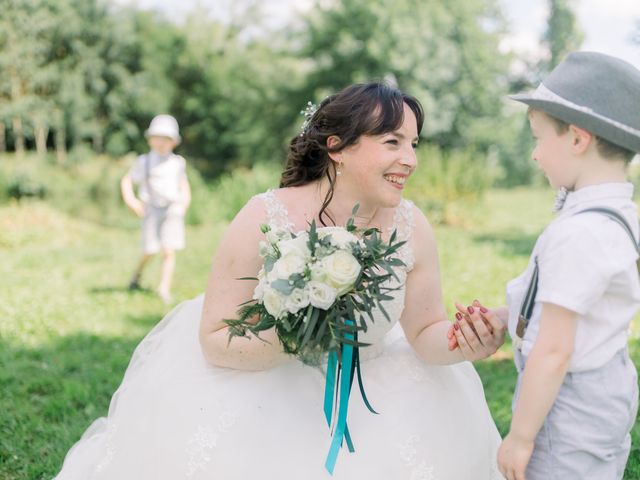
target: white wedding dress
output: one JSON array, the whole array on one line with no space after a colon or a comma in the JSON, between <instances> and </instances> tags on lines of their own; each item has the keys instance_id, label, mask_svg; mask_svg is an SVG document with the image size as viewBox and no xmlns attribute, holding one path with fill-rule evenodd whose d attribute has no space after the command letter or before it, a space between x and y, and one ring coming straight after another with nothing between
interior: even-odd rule
<instances>
[{"instance_id":1,"label":"white wedding dress","mask_svg":"<svg viewBox=\"0 0 640 480\"><path fill-rule=\"evenodd\" d=\"M203 296L182 303L166 316L137 347L120 387L113 396L107 417L97 419L68 453L57 480L169 480L182 479L215 480L293 479L442 480L489 480L502 478L494 465L500 438L486 404L480 379L470 362L447 366L431 366L418 359L409 346L397 321L403 310L404 290L402 286L387 305L391 323L378 313L375 324L359 338L374 345L361 349L363 383L369 400L379 415L368 412L355 385L352 391L347 421L356 451L351 454L344 445L338 458L333 477L323 468L332 438L323 414L324 375L320 368L309 367L295 360L267 371L251 372L210 366L206 363L197 338ZM272 191L262 194L271 226L288 226L287 213ZM412 230L412 205L404 200L395 213L399 236L408 239ZM414 260L408 243L400 254L408 267L397 273L403 281Z\"/></svg>"}]
</instances>

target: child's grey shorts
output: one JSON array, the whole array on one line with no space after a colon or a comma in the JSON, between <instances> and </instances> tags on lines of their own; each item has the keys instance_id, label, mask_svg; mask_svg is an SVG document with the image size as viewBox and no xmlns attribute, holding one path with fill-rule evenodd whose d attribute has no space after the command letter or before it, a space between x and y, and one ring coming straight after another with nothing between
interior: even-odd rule
<instances>
[{"instance_id":1,"label":"child's grey shorts","mask_svg":"<svg viewBox=\"0 0 640 480\"><path fill-rule=\"evenodd\" d=\"M145 254L153 254L158 252L163 249L178 250L183 249L185 245L184 213L181 206L176 204L161 208L148 205L145 208L145 214L142 220L142 248Z\"/></svg>"},{"instance_id":2,"label":"child's grey shorts","mask_svg":"<svg viewBox=\"0 0 640 480\"><path fill-rule=\"evenodd\" d=\"M552 408L535 440L535 448L526 472L527 480L579 479L584 480L622 480L631 445L630 432L634 425L638 407L638 390L636 370L626 348L616 353L608 363L596 369L582 372L571 372L567 374ZM520 387L521 373L514 398L514 406Z\"/></svg>"}]
</instances>

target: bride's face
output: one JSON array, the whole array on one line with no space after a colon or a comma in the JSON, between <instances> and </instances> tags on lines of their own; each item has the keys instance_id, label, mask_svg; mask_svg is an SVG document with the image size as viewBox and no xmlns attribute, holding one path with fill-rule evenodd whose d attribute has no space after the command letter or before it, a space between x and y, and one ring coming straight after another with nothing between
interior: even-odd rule
<instances>
[{"instance_id":1,"label":"bride's face","mask_svg":"<svg viewBox=\"0 0 640 480\"><path fill-rule=\"evenodd\" d=\"M405 183L418 164L415 149L418 142L417 120L413 112L405 103L403 123L398 130L374 136L362 135L357 143L348 147L341 151L338 160L342 162L341 174L337 181L343 189L350 190L353 196L372 206L390 208L396 207L400 203Z\"/></svg>"}]
</instances>

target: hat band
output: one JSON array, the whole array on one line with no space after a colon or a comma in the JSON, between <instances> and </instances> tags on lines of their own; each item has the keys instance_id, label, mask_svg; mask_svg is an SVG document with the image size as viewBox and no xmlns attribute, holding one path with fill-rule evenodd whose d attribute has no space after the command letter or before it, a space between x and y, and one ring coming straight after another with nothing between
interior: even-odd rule
<instances>
[{"instance_id":1,"label":"hat band","mask_svg":"<svg viewBox=\"0 0 640 480\"><path fill-rule=\"evenodd\" d=\"M537 100L550 101L587 114L591 116L599 119L619 129L636 136L640 136L640 130L639 130L595 112L590 108L576 104L558 95L550 90L541 83L536 90L531 93L531 98Z\"/></svg>"}]
</instances>

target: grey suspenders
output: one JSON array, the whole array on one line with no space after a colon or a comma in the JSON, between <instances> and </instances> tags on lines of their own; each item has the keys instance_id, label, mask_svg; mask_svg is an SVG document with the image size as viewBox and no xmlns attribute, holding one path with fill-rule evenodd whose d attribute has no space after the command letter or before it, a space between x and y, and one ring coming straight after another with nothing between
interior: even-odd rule
<instances>
[{"instance_id":1,"label":"grey suspenders","mask_svg":"<svg viewBox=\"0 0 640 480\"><path fill-rule=\"evenodd\" d=\"M149 179L150 179L150 162L151 160L149 154L144 154L144 174L145 184L149 197L149 202L151 205L155 205L153 190L151 187Z\"/></svg>"},{"instance_id":2,"label":"grey suspenders","mask_svg":"<svg viewBox=\"0 0 640 480\"><path fill-rule=\"evenodd\" d=\"M519 347L527 329L533 310L537 289L539 271L537 257L534 260L535 266L525 295L522 303L516 328L516 334L518 338L514 340L514 344ZM612 209L601 207L594 207L579 211L574 215L591 212L598 213L605 215L623 227L631 240L638 254L640 255L640 245L635 238L632 230L628 223L620 213ZM638 270L640 273L640 257L637 262Z\"/></svg>"}]
</instances>

